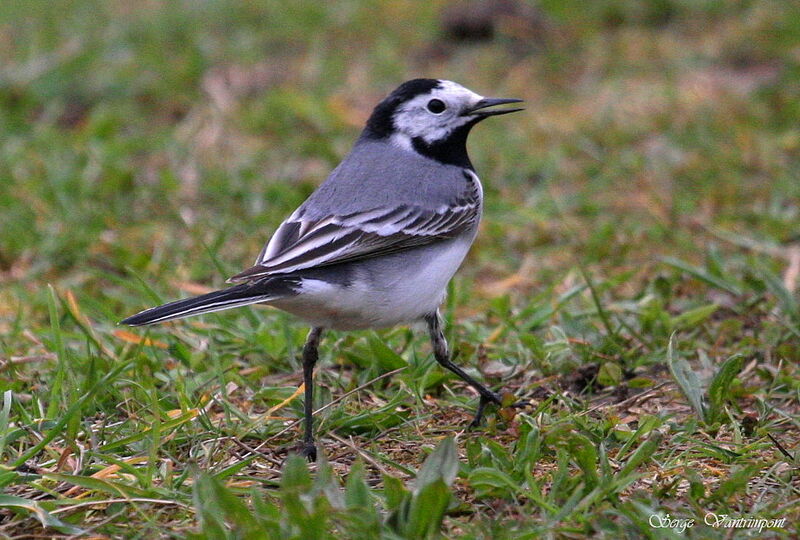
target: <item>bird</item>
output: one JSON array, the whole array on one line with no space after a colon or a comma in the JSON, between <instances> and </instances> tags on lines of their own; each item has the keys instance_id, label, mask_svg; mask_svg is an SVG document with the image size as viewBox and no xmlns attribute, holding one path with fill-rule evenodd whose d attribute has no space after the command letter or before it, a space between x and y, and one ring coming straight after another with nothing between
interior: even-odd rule
<instances>
[{"instance_id":1,"label":"bird","mask_svg":"<svg viewBox=\"0 0 800 540\"><path fill-rule=\"evenodd\" d=\"M227 279L231 287L147 309L121 321L120 325L143 326L253 304L267 304L294 315L311 327L302 350L304 393L304 433L298 452L312 462L317 456L312 417L313 373L324 331L373 329L425 322L436 361L475 389L480 397L471 426L480 425L487 404L501 404L501 395L484 386L452 361L442 327L440 308L450 281L476 238L483 209L483 188L468 155L466 144L471 129L486 118L524 110L503 106L524 101L516 98L487 98L449 80L422 78L405 81L375 106L354 146L324 182L277 228L251 267Z\"/></svg>"}]
</instances>

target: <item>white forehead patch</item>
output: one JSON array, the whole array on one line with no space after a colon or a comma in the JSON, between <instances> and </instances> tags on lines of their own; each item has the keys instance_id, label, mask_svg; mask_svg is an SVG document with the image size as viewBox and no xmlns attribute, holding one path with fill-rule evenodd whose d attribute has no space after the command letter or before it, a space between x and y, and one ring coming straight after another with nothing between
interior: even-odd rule
<instances>
[{"instance_id":1,"label":"white forehead patch","mask_svg":"<svg viewBox=\"0 0 800 540\"><path fill-rule=\"evenodd\" d=\"M446 138L452 131L470 121L469 117L460 115L463 111L480 101L482 96L452 81L440 81L439 87L435 88L429 92L411 99L396 110L393 116L393 120L396 132L391 138L393 143L399 146L407 148L411 146L410 140L417 137L421 138L429 144ZM427 104L433 99L438 99L445 103L446 108L441 114L433 114L427 108Z\"/></svg>"},{"instance_id":2,"label":"white forehead patch","mask_svg":"<svg viewBox=\"0 0 800 540\"><path fill-rule=\"evenodd\" d=\"M440 83L439 88L436 88L431 92L435 94L438 93L444 96L451 96L457 99L460 99L472 105L484 97L452 81L442 80Z\"/></svg>"}]
</instances>

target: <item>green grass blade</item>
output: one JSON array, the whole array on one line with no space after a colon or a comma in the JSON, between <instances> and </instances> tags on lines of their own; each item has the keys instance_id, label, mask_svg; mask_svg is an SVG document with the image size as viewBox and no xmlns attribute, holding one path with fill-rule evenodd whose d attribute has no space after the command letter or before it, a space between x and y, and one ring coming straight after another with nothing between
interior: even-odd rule
<instances>
[{"instance_id":1,"label":"green grass blade","mask_svg":"<svg viewBox=\"0 0 800 540\"><path fill-rule=\"evenodd\" d=\"M743 367L744 357L741 355L734 355L726 360L719 368L712 380L708 389L709 404L708 411L709 422L714 423L720 420L723 407L729 395L730 386Z\"/></svg>"},{"instance_id":2,"label":"green grass blade","mask_svg":"<svg viewBox=\"0 0 800 540\"><path fill-rule=\"evenodd\" d=\"M707 421L707 415L705 407L703 403L703 391L699 379L685 359L675 357L674 347L675 333L670 338L667 351L667 363L673 377L684 395L701 420Z\"/></svg>"},{"instance_id":3,"label":"green grass blade","mask_svg":"<svg viewBox=\"0 0 800 540\"><path fill-rule=\"evenodd\" d=\"M709 285L729 292L737 296L742 295L742 290L738 285L713 274L701 268L671 256L668 256L659 258L662 262L684 272Z\"/></svg>"},{"instance_id":4,"label":"green grass blade","mask_svg":"<svg viewBox=\"0 0 800 540\"><path fill-rule=\"evenodd\" d=\"M79 414L86 402L102 389L106 388L117 376L130 367L132 362L128 361L120 364L113 369L103 377L87 392L72 404L56 422L39 442L24 453L11 464L11 467L15 468L20 466L37 454L48 444L57 437L62 434L62 429L70 420L74 415Z\"/></svg>"}]
</instances>

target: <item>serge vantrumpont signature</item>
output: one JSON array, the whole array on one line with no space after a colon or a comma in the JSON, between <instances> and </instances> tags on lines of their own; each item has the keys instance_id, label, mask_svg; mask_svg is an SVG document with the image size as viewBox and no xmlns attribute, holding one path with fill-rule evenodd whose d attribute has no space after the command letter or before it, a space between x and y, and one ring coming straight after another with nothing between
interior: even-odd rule
<instances>
[{"instance_id":1,"label":"serge vantrumpont signature","mask_svg":"<svg viewBox=\"0 0 800 540\"><path fill-rule=\"evenodd\" d=\"M711 512L707 512L703 519L703 523L708 526L715 528L740 529L757 529L760 534L765 529L771 529L784 528L786 524L786 518L779 518L769 519L752 517L732 516L728 514L718 514ZM649 523L651 527L660 529L667 528L672 529L679 533L683 533L687 529L694 527L697 522L696 518L688 518L674 517L668 514L652 514L649 518Z\"/></svg>"}]
</instances>

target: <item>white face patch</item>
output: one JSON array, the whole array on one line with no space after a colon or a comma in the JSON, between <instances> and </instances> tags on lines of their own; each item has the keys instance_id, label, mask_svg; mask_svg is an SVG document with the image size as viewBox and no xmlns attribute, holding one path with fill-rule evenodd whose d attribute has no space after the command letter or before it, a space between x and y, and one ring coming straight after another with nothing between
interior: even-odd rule
<instances>
[{"instance_id":1,"label":"white face patch","mask_svg":"<svg viewBox=\"0 0 800 540\"><path fill-rule=\"evenodd\" d=\"M392 137L392 142L399 147L406 148L411 147L411 139L419 137L429 144L445 139L457 128L467 123L472 119L468 116L462 116L463 111L475 105L483 97L458 84L451 81L441 81L440 87L434 89L430 92L416 97L405 103L394 112L393 121L397 131ZM439 100L445 105L445 109L437 114L428 109L428 104L434 99Z\"/></svg>"},{"instance_id":2,"label":"white face patch","mask_svg":"<svg viewBox=\"0 0 800 540\"><path fill-rule=\"evenodd\" d=\"M412 150L413 146L410 136L403 132L398 132L393 133L390 137L390 142L395 146L407 150Z\"/></svg>"}]
</instances>

